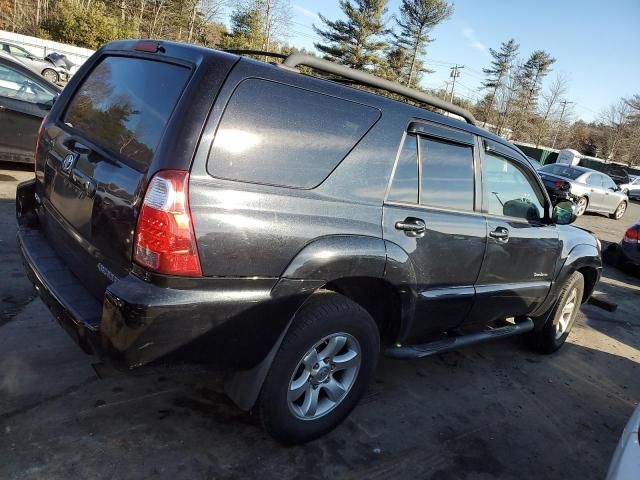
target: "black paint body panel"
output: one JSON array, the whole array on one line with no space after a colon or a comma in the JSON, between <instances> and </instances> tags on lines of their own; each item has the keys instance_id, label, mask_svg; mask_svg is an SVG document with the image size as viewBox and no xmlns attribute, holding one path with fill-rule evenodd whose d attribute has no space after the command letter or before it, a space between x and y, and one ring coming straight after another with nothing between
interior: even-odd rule
<instances>
[{"instance_id":1,"label":"black paint body panel","mask_svg":"<svg viewBox=\"0 0 640 480\"><path fill-rule=\"evenodd\" d=\"M543 317L553 304L562 282L575 269L590 269L596 282L601 268L600 252L592 235L572 227L555 226L549 221L551 205L545 193L547 218L536 225L486 214L481 173L484 141L527 168L543 193L545 188L519 150L488 132L458 120L332 82L300 74L280 67L198 47L162 42L162 50L155 54L136 52L133 40L103 46L74 76L51 111L37 155L35 180L19 185L16 213L20 224L19 240L27 271L54 314L85 348L123 367L134 367L177 353L233 369L249 369L261 364L278 342L301 304L318 289L346 279L374 279L399 299L391 343L416 342L443 330L485 323L512 315ZM263 79L364 105L380 112L380 118L317 187L307 189L245 183L217 177L206 169L216 130L236 87L247 78ZM193 73L170 119L151 166L140 172L75 133L59 121L67 103L93 65L105 54L158 59L187 65ZM189 200L204 278L182 278L152 274L131 262L132 241L141 201L150 177L161 169L181 169L190 171ZM396 159L408 127L418 135L433 135L474 146L474 212L461 212L384 202ZM412 237L397 229L395 223L409 217L423 219L426 227L423 237ZM511 236L507 244L499 244L487 234L496 227L508 228ZM79 153L73 172L62 173L60 163L69 152ZM92 312L84 315L77 308L78 301ZM77 151L74 141L88 147L89 152Z\"/></svg>"}]
</instances>

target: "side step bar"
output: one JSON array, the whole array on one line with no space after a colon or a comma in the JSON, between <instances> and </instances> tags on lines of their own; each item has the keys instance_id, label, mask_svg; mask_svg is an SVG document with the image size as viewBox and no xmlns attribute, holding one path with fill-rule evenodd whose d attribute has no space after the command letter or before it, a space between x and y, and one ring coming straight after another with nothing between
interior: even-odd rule
<instances>
[{"instance_id":1,"label":"side step bar","mask_svg":"<svg viewBox=\"0 0 640 480\"><path fill-rule=\"evenodd\" d=\"M386 349L385 354L388 357L398 359L411 359L420 358L468 346L474 344L481 343L493 339L507 337L525 333L534 329L534 322L530 317L525 320L515 324L497 328L491 330L459 336L417 345L393 346Z\"/></svg>"}]
</instances>

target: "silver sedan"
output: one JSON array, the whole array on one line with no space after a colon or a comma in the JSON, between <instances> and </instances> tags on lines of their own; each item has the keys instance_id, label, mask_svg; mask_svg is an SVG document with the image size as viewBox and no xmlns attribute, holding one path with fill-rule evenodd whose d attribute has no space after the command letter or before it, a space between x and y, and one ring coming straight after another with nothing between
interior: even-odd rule
<instances>
[{"instance_id":1,"label":"silver sedan","mask_svg":"<svg viewBox=\"0 0 640 480\"><path fill-rule=\"evenodd\" d=\"M561 180L570 183L570 189L567 193L576 204L575 213L578 217L588 211L608 214L612 218L618 220L625 214L628 204L628 198L609 176L598 171L583 167L560 164L549 164L539 170L540 175Z\"/></svg>"}]
</instances>

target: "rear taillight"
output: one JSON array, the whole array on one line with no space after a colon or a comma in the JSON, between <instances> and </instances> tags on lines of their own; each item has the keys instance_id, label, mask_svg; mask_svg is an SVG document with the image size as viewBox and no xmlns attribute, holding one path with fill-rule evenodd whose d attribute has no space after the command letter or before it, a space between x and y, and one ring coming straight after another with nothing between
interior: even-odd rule
<instances>
[{"instance_id":1,"label":"rear taillight","mask_svg":"<svg viewBox=\"0 0 640 480\"><path fill-rule=\"evenodd\" d=\"M134 261L145 268L159 273L194 277L202 275L188 199L188 185L189 175L188 171L166 170L157 173L149 182L139 216L135 236Z\"/></svg>"},{"instance_id":2,"label":"rear taillight","mask_svg":"<svg viewBox=\"0 0 640 480\"><path fill-rule=\"evenodd\" d=\"M555 188L559 190L568 190L570 187L569 183L564 181L555 181L554 184Z\"/></svg>"},{"instance_id":3,"label":"rear taillight","mask_svg":"<svg viewBox=\"0 0 640 480\"><path fill-rule=\"evenodd\" d=\"M628 243L639 243L640 241L640 227L634 227L636 226L629 228L625 233L623 241L627 242Z\"/></svg>"}]
</instances>

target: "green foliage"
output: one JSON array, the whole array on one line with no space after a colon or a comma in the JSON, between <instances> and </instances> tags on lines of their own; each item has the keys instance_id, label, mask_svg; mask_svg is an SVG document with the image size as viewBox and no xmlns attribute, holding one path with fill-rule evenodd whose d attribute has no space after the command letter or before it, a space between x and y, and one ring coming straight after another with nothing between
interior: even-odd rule
<instances>
[{"instance_id":1,"label":"green foliage","mask_svg":"<svg viewBox=\"0 0 640 480\"><path fill-rule=\"evenodd\" d=\"M389 0L353 0L340 0L340 6L346 17L346 21L340 20L332 21L321 15L318 15L325 26L323 30L314 26L316 33L321 36L324 42L315 44L316 48L323 53L325 58L358 69L366 70L384 63L382 53L387 47L384 37L388 32L385 26L384 16L387 11L386 5Z\"/></svg>"},{"instance_id":2,"label":"green foliage","mask_svg":"<svg viewBox=\"0 0 640 480\"><path fill-rule=\"evenodd\" d=\"M224 38L223 45L226 48L241 49L251 49L258 50L262 49L265 39L263 32L262 17L259 9L254 6L249 7L237 6L231 16L231 32Z\"/></svg>"},{"instance_id":3,"label":"green foliage","mask_svg":"<svg viewBox=\"0 0 640 480\"><path fill-rule=\"evenodd\" d=\"M398 33L393 33L394 47L386 58L397 80L409 86L416 85L420 83L422 73L432 73L429 69L425 68L421 58L425 53L426 46L434 40L430 36L431 31L440 23L450 17L453 13L453 5L448 4L445 0L402 0L399 15L396 19L396 23L399 28Z\"/></svg>"},{"instance_id":4,"label":"green foliage","mask_svg":"<svg viewBox=\"0 0 640 480\"><path fill-rule=\"evenodd\" d=\"M52 15L46 20L42 26L48 37L56 41L94 49L111 40L134 37L135 33L134 25L129 22L124 22L109 13L105 4L99 1L93 2L90 8L86 8L80 3L70 0L62 0Z\"/></svg>"}]
</instances>

